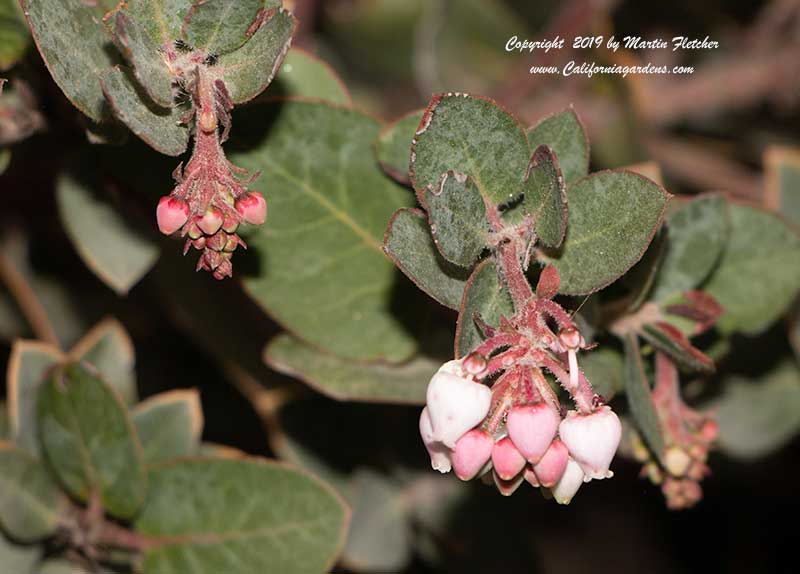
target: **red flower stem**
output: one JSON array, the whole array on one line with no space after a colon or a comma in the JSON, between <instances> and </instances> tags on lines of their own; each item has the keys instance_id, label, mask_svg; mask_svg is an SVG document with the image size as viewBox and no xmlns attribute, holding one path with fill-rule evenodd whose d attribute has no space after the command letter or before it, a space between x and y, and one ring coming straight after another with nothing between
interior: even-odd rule
<instances>
[{"instance_id":1,"label":"red flower stem","mask_svg":"<svg viewBox=\"0 0 800 574\"><path fill-rule=\"evenodd\" d=\"M533 290L524 273L520 259L517 253L516 244L512 241L507 241L498 245L499 267L513 300L514 307L517 312L522 311L530 300L534 298Z\"/></svg>"}]
</instances>

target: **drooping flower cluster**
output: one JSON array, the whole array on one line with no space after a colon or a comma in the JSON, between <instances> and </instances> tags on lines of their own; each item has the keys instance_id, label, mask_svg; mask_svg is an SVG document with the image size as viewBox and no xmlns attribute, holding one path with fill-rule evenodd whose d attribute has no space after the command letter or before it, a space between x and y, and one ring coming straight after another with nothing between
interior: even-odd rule
<instances>
[{"instance_id":1,"label":"drooping flower cluster","mask_svg":"<svg viewBox=\"0 0 800 574\"><path fill-rule=\"evenodd\" d=\"M578 365L577 352L588 347L569 314L550 298L557 292L558 276L553 267L546 267L542 274L536 296L531 295L511 319L502 318L497 329L482 325L487 339L465 358L446 362L429 382L426 403L420 418L420 432L434 468L442 472L453 470L460 479L469 480L478 476L491 477L502 494L511 494L525 480L534 486L543 488L561 504L568 504L583 482L614 476L609 467L619 444L621 427L618 417L594 392ZM572 397L577 409L564 411L555 392L548 383L543 371L551 373Z\"/></svg>"},{"instance_id":2,"label":"drooping flower cluster","mask_svg":"<svg viewBox=\"0 0 800 574\"><path fill-rule=\"evenodd\" d=\"M194 149L192 157L184 170L180 164L173 173L176 185L171 194L160 199L157 209L158 230L167 235L180 231L180 236L185 237L184 254L192 247L202 252L196 268L211 271L216 280L232 275L232 255L238 246L246 247L246 243L235 233L242 222L258 225L265 222L267 211L266 201L260 193L246 189L259 173L243 180L236 176L246 176L246 171L229 163L220 144L226 140L230 127L230 111L233 107L224 82L213 75L213 69L202 52L184 55L174 50L166 54L171 63L181 88L190 95L191 106L183 121L188 123L194 120Z\"/></svg>"}]
</instances>

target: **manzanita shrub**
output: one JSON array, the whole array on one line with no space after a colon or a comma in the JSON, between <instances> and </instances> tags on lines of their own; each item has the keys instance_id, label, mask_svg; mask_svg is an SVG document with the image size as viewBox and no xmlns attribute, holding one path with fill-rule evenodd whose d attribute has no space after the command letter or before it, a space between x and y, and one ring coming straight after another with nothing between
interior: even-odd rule
<instances>
[{"instance_id":1,"label":"manzanita shrub","mask_svg":"<svg viewBox=\"0 0 800 574\"><path fill-rule=\"evenodd\" d=\"M650 165L589 172L591 147L578 110L571 107L527 125L489 97L462 93L433 94L427 107L386 123L354 108L348 90L327 64L290 44L298 21L279 0L22 0L0 27L0 71L15 67L32 41L57 86L80 113L86 142L56 158L55 203L64 234L87 268L119 297L143 281L175 323L246 393L265 420L271 450L288 464L202 441L203 416L197 389L170 390L139 401L133 345L121 323L108 318L88 332L63 287L36 272L24 233L1 237L0 273L23 313L0 313L2 336L12 341L0 428L0 562L19 574L56 572L305 573L326 571L337 562L354 571L399 572L416 556L436 566L451 512L477 495L458 481L482 481L506 496L531 496L529 485L563 506L604 488L626 458L641 466L641 477L659 487L669 509L689 509L703 499L703 481L713 470L712 451L747 461L775 451L800 430L800 382L795 356L772 362L757 383L728 368L732 356L770 332L797 345L800 247L794 197L800 163L789 151L768 157L770 210L716 194L671 195ZM14 75L0 90L0 173L17 158L15 144L45 128L34 90ZM200 252L195 266L221 282L192 274L176 253ZM411 418L385 406L353 407L342 402L411 405ZM339 402L323 401L277 371ZM413 434L412 454L400 447Z\"/></svg>"}]
</instances>

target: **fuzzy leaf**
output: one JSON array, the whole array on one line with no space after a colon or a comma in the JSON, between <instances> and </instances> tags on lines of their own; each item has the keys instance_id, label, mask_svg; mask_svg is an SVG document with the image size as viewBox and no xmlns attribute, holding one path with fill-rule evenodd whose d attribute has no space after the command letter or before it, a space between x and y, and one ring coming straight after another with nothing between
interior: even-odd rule
<instances>
[{"instance_id":1,"label":"fuzzy leaf","mask_svg":"<svg viewBox=\"0 0 800 574\"><path fill-rule=\"evenodd\" d=\"M96 325L70 350L70 359L89 363L99 371L103 378L123 400L128 405L135 403L138 399L135 368L135 353L133 343L125 328L116 320L108 317Z\"/></svg>"},{"instance_id":2,"label":"fuzzy leaf","mask_svg":"<svg viewBox=\"0 0 800 574\"><path fill-rule=\"evenodd\" d=\"M602 347L580 355L580 367L597 393L608 401L618 392L623 391L625 385L624 368L624 361L622 355L611 347Z\"/></svg>"},{"instance_id":3,"label":"fuzzy leaf","mask_svg":"<svg viewBox=\"0 0 800 574\"><path fill-rule=\"evenodd\" d=\"M251 36L258 25L264 4L264 0L201 0L193 3L186 16L183 28L183 36L193 49L201 49L211 54L224 54L235 50L243 45Z\"/></svg>"},{"instance_id":4,"label":"fuzzy leaf","mask_svg":"<svg viewBox=\"0 0 800 574\"><path fill-rule=\"evenodd\" d=\"M307 474L272 462L256 459L207 459L197 458L151 467L150 486L146 504L135 523L137 531L162 543L145 550L142 565L142 573L189 572L196 574L216 574L222 572L279 572L283 574L309 574L327 571L334 562L345 533L348 511L339 497L327 485ZM224 504L220 506L220 497L224 494Z\"/></svg>"},{"instance_id":5,"label":"fuzzy leaf","mask_svg":"<svg viewBox=\"0 0 800 574\"><path fill-rule=\"evenodd\" d=\"M664 440L652 395L651 385L645 372L638 340L636 334L628 334L624 340L625 354L624 369L626 397L636 425L652 451L659 459L662 455L664 448Z\"/></svg>"},{"instance_id":6,"label":"fuzzy leaf","mask_svg":"<svg viewBox=\"0 0 800 574\"><path fill-rule=\"evenodd\" d=\"M547 117L528 130L527 136L531 148L534 149L546 144L555 154L565 181L569 185L588 174L589 160L589 142L583 125L574 109L570 108Z\"/></svg>"},{"instance_id":7,"label":"fuzzy leaf","mask_svg":"<svg viewBox=\"0 0 800 574\"><path fill-rule=\"evenodd\" d=\"M52 468L64 486L74 496L86 502L91 492L97 492L106 511L115 517L128 518L137 513L144 499L146 478L140 445L127 412L119 397L103 382L81 365L71 364L59 368L43 386L38 405L38 421L42 448Z\"/></svg>"},{"instance_id":8,"label":"fuzzy leaf","mask_svg":"<svg viewBox=\"0 0 800 574\"><path fill-rule=\"evenodd\" d=\"M39 454L38 429L36 411L41 387L44 383L50 369L64 360L65 356L54 346L36 341L17 340L13 345L9 359L7 373L9 421L12 441L19 447L34 455Z\"/></svg>"},{"instance_id":9,"label":"fuzzy leaf","mask_svg":"<svg viewBox=\"0 0 800 574\"><path fill-rule=\"evenodd\" d=\"M768 206L785 217L796 226L800 226L800 148L788 148L773 146L767 149L765 160L766 175L765 200Z\"/></svg>"},{"instance_id":10,"label":"fuzzy leaf","mask_svg":"<svg viewBox=\"0 0 800 574\"><path fill-rule=\"evenodd\" d=\"M719 446L726 453L738 459L751 460L773 453L791 441L800 431L800 373L796 364L789 360L780 364L759 381L733 377L726 382L722 396L710 406L716 414L719 425Z\"/></svg>"},{"instance_id":11,"label":"fuzzy leaf","mask_svg":"<svg viewBox=\"0 0 800 574\"><path fill-rule=\"evenodd\" d=\"M753 335L763 331L784 313L797 295L800 284L800 238L795 231L774 215L755 208L731 204L729 208L731 224L730 238L717 268L705 286L705 290L715 298L725 311L717 324L718 329L724 333L740 332Z\"/></svg>"},{"instance_id":12,"label":"fuzzy leaf","mask_svg":"<svg viewBox=\"0 0 800 574\"><path fill-rule=\"evenodd\" d=\"M450 262L463 267L472 267L487 245L489 228L484 201L472 178L449 171L442 175L439 186L433 189L427 189L423 192L424 204L429 216L430 228L434 242L440 253Z\"/></svg>"},{"instance_id":13,"label":"fuzzy leaf","mask_svg":"<svg viewBox=\"0 0 800 574\"><path fill-rule=\"evenodd\" d=\"M275 78L268 91L263 95L267 98L276 97L300 97L320 99L346 106L351 106L351 97L347 87L328 63L314 55L300 48L293 47L288 52Z\"/></svg>"},{"instance_id":14,"label":"fuzzy leaf","mask_svg":"<svg viewBox=\"0 0 800 574\"><path fill-rule=\"evenodd\" d=\"M116 44L128 61L138 82L146 91L150 98L160 106L166 108L173 107L173 91L172 84L174 77L164 60L163 49L171 45L179 38L182 19L190 7L190 0L148 0L123 3L119 5L113 14L106 18Z\"/></svg>"},{"instance_id":15,"label":"fuzzy leaf","mask_svg":"<svg viewBox=\"0 0 800 574\"><path fill-rule=\"evenodd\" d=\"M136 135L156 150L167 155L178 156L186 150L189 139L189 131L185 125L180 124L181 108L177 106L167 108L163 108L151 102L148 97L130 76L130 72L117 67L108 70L101 78L103 92L108 99L115 116L128 126Z\"/></svg>"},{"instance_id":16,"label":"fuzzy leaf","mask_svg":"<svg viewBox=\"0 0 800 574\"><path fill-rule=\"evenodd\" d=\"M513 313L513 304L511 297L506 288L501 282L495 266L491 259L485 259L475 268L466 285L460 309L456 330L455 353L456 358L465 356L479 345L483 338L481 331L475 321L476 317L491 326L497 326L501 316L510 317Z\"/></svg>"},{"instance_id":17,"label":"fuzzy leaf","mask_svg":"<svg viewBox=\"0 0 800 574\"><path fill-rule=\"evenodd\" d=\"M37 569L37 565L43 552L43 547L40 545L24 545L13 542L0 533L0 563L4 568L3 572L10 574L47 574Z\"/></svg>"},{"instance_id":18,"label":"fuzzy leaf","mask_svg":"<svg viewBox=\"0 0 800 574\"><path fill-rule=\"evenodd\" d=\"M566 237L561 248L542 257L544 263L553 264L560 273L560 294L576 295L592 293L610 284L631 268L642 256L659 226L670 196L663 188L638 174L622 171L604 171L595 173L576 182L568 189L569 219Z\"/></svg>"},{"instance_id":19,"label":"fuzzy leaf","mask_svg":"<svg viewBox=\"0 0 800 574\"><path fill-rule=\"evenodd\" d=\"M100 279L120 295L126 294L154 265L159 253L158 247L145 235L131 226L126 219L103 198L96 196L88 186L69 175L64 174L57 180L56 195L60 218L70 239L84 262Z\"/></svg>"},{"instance_id":20,"label":"fuzzy leaf","mask_svg":"<svg viewBox=\"0 0 800 574\"><path fill-rule=\"evenodd\" d=\"M410 185L409 167L411 146L416 131L422 119L424 110L416 110L399 118L382 129L375 143L376 155L379 162L386 173L399 182L405 185Z\"/></svg>"},{"instance_id":21,"label":"fuzzy leaf","mask_svg":"<svg viewBox=\"0 0 800 574\"><path fill-rule=\"evenodd\" d=\"M565 185L559 166L558 160L548 146L540 146L534 152L529 163L522 188L523 198L519 205L504 214L504 218L513 222L518 222L527 217L535 221L535 229L540 242L547 246L557 247L563 242L567 224L567 201Z\"/></svg>"},{"instance_id":22,"label":"fuzzy leaf","mask_svg":"<svg viewBox=\"0 0 800 574\"><path fill-rule=\"evenodd\" d=\"M712 359L693 346L683 333L677 328L665 322L660 322L653 324L647 324L641 330L640 335L657 349L669 355L681 366L688 370L705 372L709 373L714 371L714 364Z\"/></svg>"},{"instance_id":23,"label":"fuzzy leaf","mask_svg":"<svg viewBox=\"0 0 800 574\"><path fill-rule=\"evenodd\" d=\"M80 0L40 1L20 0L35 41L41 55L55 81L67 97L77 108L98 123L106 117L105 102L99 79L108 68L116 63L112 56L113 51L108 49L111 43L102 23L103 7Z\"/></svg>"},{"instance_id":24,"label":"fuzzy leaf","mask_svg":"<svg viewBox=\"0 0 800 574\"><path fill-rule=\"evenodd\" d=\"M260 26L247 43L237 50L219 57L216 68L220 70L233 103L242 103L250 100L262 92L270 83L275 76L289 48L296 24L295 18L287 11L280 9L271 13L271 17Z\"/></svg>"},{"instance_id":25,"label":"fuzzy leaf","mask_svg":"<svg viewBox=\"0 0 800 574\"><path fill-rule=\"evenodd\" d=\"M144 459L147 464L162 462L171 459L195 454L199 449L203 423L203 416L199 395L196 389L180 389L166 392L150 397L138 405L131 411L132 421L143 447Z\"/></svg>"},{"instance_id":26,"label":"fuzzy leaf","mask_svg":"<svg viewBox=\"0 0 800 574\"><path fill-rule=\"evenodd\" d=\"M412 147L411 179L420 199L425 190L438 187L442 173L451 170L468 175L473 179L482 196L494 204L504 203L518 195L529 159L530 153L524 131L515 118L503 110L493 100L458 94L435 95L426 111Z\"/></svg>"},{"instance_id":27,"label":"fuzzy leaf","mask_svg":"<svg viewBox=\"0 0 800 574\"><path fill-rule=\"evenodd\" d=\"M415 341L391 310L396 271L383 253L381 243L386 223L394 210L410 202L411 198L406 191L383 176L372 157L370 145L380 128L375 121L357 112L322 103L285 102L260 106L255 111L279 115L266 135L249 151L232 155L232 162L252 171L263 171L263 181L269 182L270 222L248 237L248 243L261 260L258 275L246 278L244 283L250 295L284 326L303 340L345 358L368 360L384 359L393 362L403 361L414 353ZM251 121L255 125L269 120L254 117Z\"/></svg>"},{"instance_id":28,"label":"fuzzy leaf","mask_svg":"<svg viewBox=\"0 0 800 574\"><path fill-rule=\"evenodd\" d=\"M667 236L664 255L649 297L652 300L659 301L676 294L695 288L709 275L724 250L729 230L727 207L724 197L717 195L703 195L686 203L668 216Z\"/></svg>"},{"instance_id":29,"label":"fuzzy leaf","mask_svg":"<svg viewBox=\"0 0 800 574\"><path fill-rule=\"evenodd\" d=\"M470 272L445 260L434 243L426 215L419 209L400 209L392 216L384 240L384 250L396 265L422 290L441 304L457 311L463 297L464 288Z\"/></svg>"},{"instance_id":30,"label":"fuzzy leaf","mask_svg":"<svg viewBox=\"0 0 800 574\"><path fill-rule=\"evenodd\" d=\"M425 357L417 357L402 365L360 364L320 352L286 334L274 338L265 350L265 361L275 370L299 379L326 395L339 400L410 404L421 405L425 403L425 394L428 382L440 365L438 361Z\"/></svg>"},{"instance_id":31,"label":"fuzzy leaf","mask_svg":"<svg viewBox=\"0 0 800 574\"><path fill-rule=\"evenodd\" d=\"M30 38L29 34L17 4L14 0L0 0L0 72L5 72L13 66L21 59L27 49Z\"/></svg>"},{"instance_id":32,"label":"fuzzy leaf","mask_svg":"<svg viewBox=\"0 0 800 574\"><path fill-rule=\"evenodd\" d=\"M57 485L50 476L46 468L30 454L25 451L14 448L11 444L0 442L0 524L6 532L13 536L15 540L28 542L48 537L56 533L61 517L61 512L65 510L66 504Z\"/></svg>"}]
</instances>

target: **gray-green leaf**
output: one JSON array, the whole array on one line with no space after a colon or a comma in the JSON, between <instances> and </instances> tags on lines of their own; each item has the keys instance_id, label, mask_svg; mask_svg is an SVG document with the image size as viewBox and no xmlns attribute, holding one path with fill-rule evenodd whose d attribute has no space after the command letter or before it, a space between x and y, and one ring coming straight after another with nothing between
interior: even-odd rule
<instances>
[{"instance_id":1,"label":"gray-green leaf","mask_svg":"<svg viewBox=\"0 0 800 574\"><path fill-rule=\"evenodd\" d=\"M461 303L466 282L469 276L469 271L453 264L444 259L434 243L426 215L420 210L407 208L399 210L392 216L384 240L384 250L399 268L405 274L421 289L438 302L452 309L458 309Z\"/></svg>"},{"instance_id":2,"label":"gray-green leaf","mask_svg":"<svg viewBox=\"0 0 800 574\"><path fill-rule=\"evenodd\" d=\"M351 106L351 97L347 87L328 63L316 56L300 48L292 47L287 54L275 78L268 91L264 93L264 98L281 97L300 97L320 99L346 106Z\"/></svg>"},{"instance_id":3,"label":"gray-green leaf","mask_svg":"<svg viewBox=\"0 0 800 574\"><path fill-rule=\"evenodd\" d=\"M152 464L195 454L199 449L203 423L203 416L197 389L181 389L166 392L150 397L137 405L131 411L132 421L142 445L145 463Z\"/></svg>"},{"instance_id":4,"label":"gray-green leaf","mask_svg":"<svg viewBox=\"0 0 800 574\"><path fill-rule=\"evenodd\" d=\"M264 4L264 0L203 0L194 2L186 16L183 28L183 36L194 49L201 49L211 54L223 54L234 51L248 41L258 25L259 17L263 17L262 11Z\"/></svg>"},{"instance_id":5,"label":"gray-green leaf","mask_svg":"<svg viewBox=\"0 0 800 574\"><path fill-rule=\"evenodd\" d=\"M661 222L670 195L662 188L647 178L631 172L621 171L605 171L592 174L576 182L568 188L569 219L566 237L560 249L545 253L540 259L555 266L560 276L560 293L571 295L589 294L605 287L625 273L641 258Z\"/></svg>"},{"instance_id":6,"label":"gray-green leaf","mask_svg":"<svg viewBox=\"0 0 800 574\"><path fill-rule=\"evenodd\" d=\"M484 260L475 268L466 285L458 319L456 331L455 352L456 357L463 357L476 348L483 340L483 336L476 322L476 318L493 327L498 325L501 316L510 317L513 313L513 303L507 288L502 283L492 259L488 258Z\"/></svg>"},{"instance_id":7,"label":"gray-green leaf","mask_svg":"<svg viewBox=\"0 0 800 574\"><path fill-rule=\"evenodd\" d=\"M42 448L51 466L61 482L72 495L85 501L94 493L98 494L104 509L113 516L129 518L136 514L144 500L146 480L141 447L125 408L120 399L107 385L81 365L73 364L59 368L43 387L38 406L38 419Z\"/></svg>"},{"instance_id":8,"label":"gray-green leaf","mask_svg":"<svg viewBox=\"0 0 800 574\"><path fill-rule=\"evenodd\" d=\"M24 55L30 40L30 36L22 18L17 3L13 0L0 0L0 72L4 72L12 67Z\"/></svg>"},{"instance_id":9,"label":"gray-green leaf","mask_svg":"<svg viewBox=\"0 0 800 574\"><path fill-rule=\"evenodd\" d=\"M763 331L787 310L800 289L800 236L776 216L756 208L741 205L729 204L731 227L729 241L717 268L704 288L723 306L724 312L716 325L724 333L740 332L753 335Z\"/></svg>"},{"instance_id":10,"label":"gray-green leaf","mask_svg":"<svg viewBox=\"0 0 800 574\"><path fill-rule=\"evenodd\" d=\"M626 397L636 425L645 439L652 452L658 457L662 456L664 448L664 440L652 395L650 382L644 370L639 343L636 334L627 334L624 340L625 354L624 368Z\"/></svg>"},{"instance_id":11,"label":"gray-green leaf","mask_svg":"<svg viewBox=\"0 0 800 574\"><path fill-rule=\"evenodd\" d=\"M249 294L284 326L305 341L346 358L400 362L414 354L415 341L392 311L392 297L397 274L391 262L384 256L381 243L386 223L394 211L413 200L408 192L382 175L372 156L370 146L380 128L376 122L360 113L323 103L285 102L258 106L255 111L279 114L264 139L249 151L232 155L233 162L252 171L263 171L262 180L269 183L270 220L247 240L260 261L258 275L244 279Z\"/></svg>"},{"instance_id":12,"label":"gray-green leaf","mask_svg":"<svg viewBox=\"0 0 800 574\"><path fill-rule=\"evenodd\" d=\"M265 361L277 371L298 378L326 395L339 400L424 405L427 384L440 365L438 361L425 357L417 357L402 365L358 364L319 351L285 334L274 338L265 350Z\"/></svg>"},{"instance_id":13,"label":"gray-green leaf","mask_svg":"<svg viewBox=\"0 0 800 574\"><path fill-rule=\"evenodd\" d=\"M527 136L531 148L534 149L541 145L546 145L550 147L557 157L565 182L570 184L588 174L589 160L589 142L583 125L574 109L570 108L547 117L528 130Z\"/></svg>"},{"instance_id":14,"label":"gray-green leaf","mask_svg":"<svg viewBox=\"0 0 800 574\"><path fill-rule=\"evenodd\" d=\"M143 574L161 574L165 572L190 572L197 574L276 572L283 574L314 574L327 571L334 562L343 541L348 515L345 505L330 487L309 475L282 465L258 459L205 459L197 458L156 466L150 469L150 486L146 504L135 523L135 529L154 543L145 552L142 565Z\"/></svg>"},{"instance_id":15,"label":"gray-green leaf","mask_svg":"<svg viewBox=\"0 0 800 574\"><path fill-rule=\"evenodd\" d=\"M378 160L385 172L399 182L406 185L410 184L409 170L411 146L416 131L422 119L424 110L416 110L404 115L382 129L375 143L376 154Z\"/></svg>"}]
</instances>

